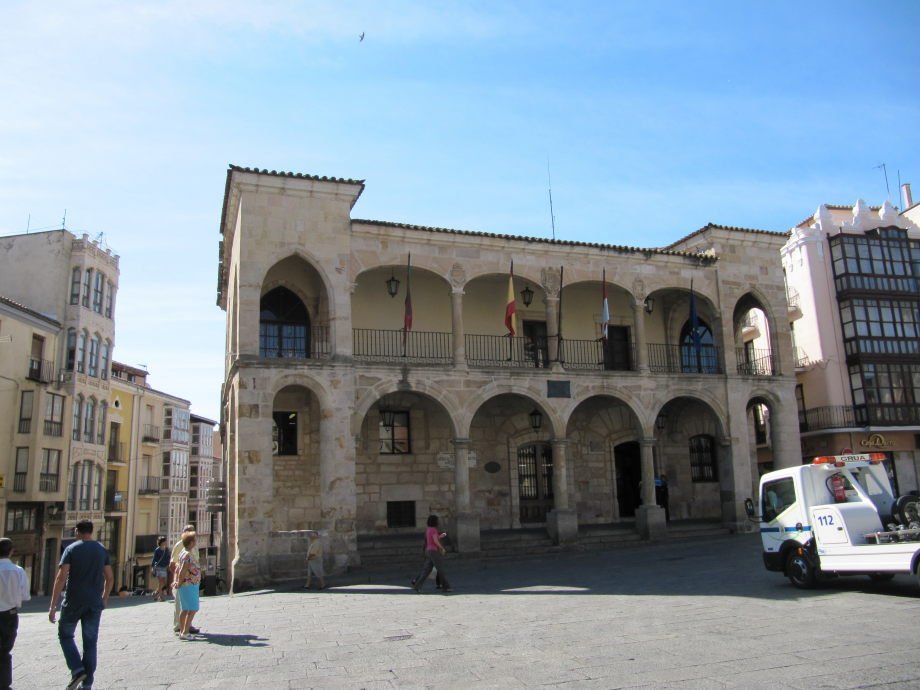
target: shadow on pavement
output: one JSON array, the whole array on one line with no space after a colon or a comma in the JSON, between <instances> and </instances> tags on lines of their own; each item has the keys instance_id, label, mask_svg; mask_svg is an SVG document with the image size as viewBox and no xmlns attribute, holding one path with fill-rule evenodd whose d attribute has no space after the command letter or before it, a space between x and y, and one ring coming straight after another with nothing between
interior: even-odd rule
<instances>
[{"instance_id":1,"label":"shadow on pavement","mask_svg":"<svg viewBox=\"0 0 920 690\"><path fill-rule=\"evenodd\" d=\"M200 633L200 641L221 646L234 647L268 647L267 639L250 634L230 634Z\"/></svg>"}]
</instances>

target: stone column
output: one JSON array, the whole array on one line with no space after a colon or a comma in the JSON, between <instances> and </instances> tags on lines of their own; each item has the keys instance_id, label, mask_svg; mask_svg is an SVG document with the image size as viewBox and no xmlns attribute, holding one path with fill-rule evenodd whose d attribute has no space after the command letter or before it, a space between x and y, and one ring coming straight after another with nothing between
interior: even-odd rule
<instances>
[{"instance_id":1,"label":"stone column","mask_svg":"<svg viewBox=\"0 0 920 690\"><path fill-rule=\"evenodd\" d=\"M452 288L451 295L452 331L453 353L453 363L455 367L465 370L467 366L465 352L465 335L463 319L463 299L464 291L460 288Z\"/></svg>"},{"instance_id":2,"label":"stone column","mask_svg":"<svg viewBox=\"0 0 920 690\"><path fill-rule=\"evenodd\" d=\"M578 533L577 514L575 510L570 509L570 501L568 481L567 452L568 439L553 439L552 444L554 509L547 515L547 529L554 542L560 545L570 544L577 541Z\"/></svg>"},{"instance_id":3,"label":"stone column","mask_svg":"<svg viewBox=\"0 0 920 690\"><path fill-rule=\"evenodd\" d=\"M547 296L544 302L546 307L545 314L547 329L547 349L550 366L554 371L562 371L562 364L559 360L559 341L558 337L559 331L558 317L559 301L559 297L551 297Z\"/></svg>"},{"instance_id":4,"label":"stone column","mask_svg":"<svg viewBox=\"0 0 920 690\"><path fill-rule=\"evenodd\" d=\"M479 514L472 511L471 506L469 468L469 458L470 440L466 438L456 438L453 442L455 454L455 508L453 520L452 535L458 551L463 553L480 551L480 529Z\"/></svg>"},{"instance_id":5,"label":"stone column","mask_svg":"<svg viewBox=\"0 0 920 690\"><path fill-rule=\"evenodd\" d=\"M353 388L343 388L329 407L321 410L320 431L320 480L322 528L328 532L327 546L331 555L333 572L343 572L350 566L358 564L359 560L357 549L356 524L355 441L350 428L350 422L353 412L353 403L349 400L354 394Z\"/></svg>"},{"instance_id":6,"label":"stone column","mask_svg":"<svg viewBox=\"0 0 920 690\"><path fill-rule=\"evenodd\" d=\"M641 373L649 373L648 358L648 349L646 340L645 323L644 300L640 301L638 297L632 307L634 313L635 335L636 359L636 369Z\"/></svg>"},{"instance_id":7,"label":"stone column","mask_svg":"<svg viewBox=\"0 0 920 690\"><path fill-rule=\"evenodd\" d=\"M752 530L754 525L748 521L743 501L751 495L754 479L754 472L750 459L753 452L750 443L747 403L749 399L749 391L739 379L729 379L727 402L727 408L730 412L728 420L719 420L726 433L718 440L717 455L720 489L722 498L722 515L723 525L735 532L747 532Z\"/></svg>"},{"instance_id":8,"label":"stone column","mask_svg":"<svg viewBox=\"0 0 920 690\"><path fill-rule=\"evenodd\" d=\"M642 504L637 511L637 528L641 536L646 539L655 540L663 538L666 532L666 522L664 509L656 505L655 493L654 452L655 438L642 438L640 441L642 485Z\"/></svg>"}]
</instances>

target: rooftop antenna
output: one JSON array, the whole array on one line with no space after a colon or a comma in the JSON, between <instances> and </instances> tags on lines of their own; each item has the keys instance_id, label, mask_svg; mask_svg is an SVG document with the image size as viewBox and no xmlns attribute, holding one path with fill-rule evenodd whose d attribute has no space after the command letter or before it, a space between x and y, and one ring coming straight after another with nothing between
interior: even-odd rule
<instances>
[{"instance_id":1,"label":"rooftop antenna","mask_svg":"<svg viewBox=\"0 0 920 690\"><path fill-rule=\"evenodd\" d=\"M30 230L30 225L31 215L29 212L27 220L26 234L29 234Z\"/></svg>"},{"instance_id":2,"label":"rooftop antenna","mask_svg":"<svg viewBox=\"0 0 920 690\"><path fill-rule=\"evenodd\" d=\"M550 172L549 157L547 157L547 166L548 184L549 202L551 217L552 239L555 240L555 227L553 207L551 185L551 177Z\"/></svg>"},{"instance_id":3,"label":"rooftop antenna","mask_svg":"<svg viewBox=\"0 0 920 690\"><path fill-rule=\"evenodd\" d=\"M67 210L65 207L62 222L62 229L66 229L66 216Z\"/></svg>"},{"instance_id":4,"label":"rooftop antenna","mask_svg":"<svg viewBox=\"0 0 920 690\"><path fill-rule=\"evenodd\" d=\"M890 190L888 181L886 163L882 163L874 167L877 169L881 168L884 174L886 185L887 200L890 202Z\"/></svg>"}]
</instances>

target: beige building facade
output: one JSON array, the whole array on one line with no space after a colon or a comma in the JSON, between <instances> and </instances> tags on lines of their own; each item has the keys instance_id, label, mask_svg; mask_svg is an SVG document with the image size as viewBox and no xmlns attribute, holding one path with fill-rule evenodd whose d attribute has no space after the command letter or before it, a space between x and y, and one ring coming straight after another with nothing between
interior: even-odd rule
<instances>
[{"instance_id":1,"label":"beige building facade","mask_svg":"<svg viewBox=\"0 0 920 690\"><path fill-rule=\"evenodd\" d=\"M871 208L862 200L851 206L821 205L815 214L793 227L781 253L783 268L789 288L797 383L796 392L802 441L802 459L844 451L886 453L889 473L900 493L920 489L920 208L912 202L908 185L901 213L889 203Z\"/></svg>"},{"instance_id":2,"label":"beige building facade","mask_svg":"<svg viewBox=\"0 0 920 690\"><path fill-rule=\"evenodd\" d=\"M784 283L777 256L786 234L710 225L661 250L467 232L351 218L364 182L230 167L222 216L218 303L227 313L226 364L221 421L226 434L229 548L235 589L293 576L303 567L301 529L323 530L328 567L339 571L360 562L359 537L418 531L431 512L440 515L460 552L476 552L491 532L543 526L559 544L575 543L586 526L630 522L646 538L659 538L667 528L664 502L671 519L715 520L734 530L750 530L742 505L757 482L758 466L750 420L755 404L769 409L772 464L780 466L800 461L794 370ZM751 310L764 315L764 352L754 366L743 333ZM504 325L511 263L516 322L513 338ZM603 339L603 291L609 303L607 338ZM411 296L411 329L406 330L407 293ZM668 492L655 489L666 478Z\"/></svg>"}]
</instances>

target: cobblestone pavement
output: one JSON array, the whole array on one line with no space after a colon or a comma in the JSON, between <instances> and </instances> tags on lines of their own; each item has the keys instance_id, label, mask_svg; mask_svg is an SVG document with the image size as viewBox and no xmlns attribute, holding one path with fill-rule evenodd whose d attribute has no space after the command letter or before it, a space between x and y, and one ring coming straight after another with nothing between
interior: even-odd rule
<instances>
[{"instance_id":1,"label":"cobblestone pavement","mask_svg":"<svg viewBox=\"0 0 920 690\"><path fill-rule=\"evenodd\" d=\"M172 605L131 598L117 601L103 615L96 688L515 688L537 686L572 688L793 688L920 687L920 654L917 650L920 590L914 578L898 577L886 584L871 584L867 578L840 579L814 592L797 591L783 578L762 568L758 536L746 535L620 548L612 551L499 560L449 562L454 593L435 594L432 582L421 596L408 589L408 577L421 563L410 563L400 572L381 573L362 584L341 585L323 592L275 591L203 599L198 621L207 635L199 641L179 641L171 632ZM52 625L46 619L47 599L34 602L22 618L15 653L15 689L63 687L68 676Z\"/></svg>"}]
</instances>

